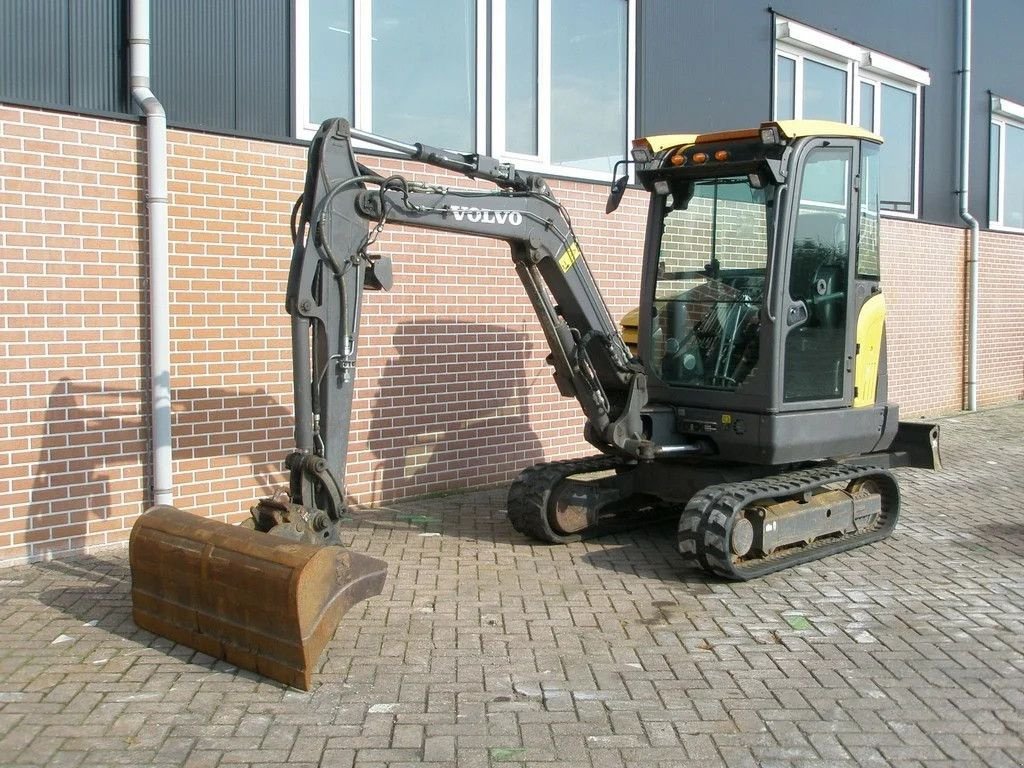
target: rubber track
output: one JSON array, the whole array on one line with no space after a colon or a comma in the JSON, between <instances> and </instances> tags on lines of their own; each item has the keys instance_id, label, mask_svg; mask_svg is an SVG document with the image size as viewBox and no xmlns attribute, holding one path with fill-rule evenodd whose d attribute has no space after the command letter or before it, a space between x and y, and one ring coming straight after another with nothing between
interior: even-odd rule
<instances>
[{"instance_id":1,"label":"rubber track","mask_svg":"<svg viewBox=\"0 0 1024 768\"><path fill-rule=\"evenodd\" d=\"M754 480L710 486L697 494L690 500L680 518L678 545L680 553L693 565L728 579L747 580L854 548L886 537L894 529L899 513L899 492L895 477L889 471L876 467L857 467L834 465L803 470ZM769 500L793 497L805 492L820 490L825 484L846 483L859 479L870 479L879 485L882 497L881 513L870 528L838 537L826 537L805 546L785 548L758 560L733 562L728 543L734 517L747 507Z\"/></svg>"},{"instance_id":2,"label":"rubber track","mask_svg":"<svg viewBox=\"0 0 1024 768\"><path fill-rule=\"evenodd\" d=\"M537 464L521 472L509 489L507 504L507 515L514 529L520 533L540 541L560 544L573 542L603 533L600 528L569 535L559 534L551 528L548 518L548 504L552 490L565 479L574 475L603 471L628 466L628 462L618 457L599 455L590 457Z\"/></svg>"}]
</instances>

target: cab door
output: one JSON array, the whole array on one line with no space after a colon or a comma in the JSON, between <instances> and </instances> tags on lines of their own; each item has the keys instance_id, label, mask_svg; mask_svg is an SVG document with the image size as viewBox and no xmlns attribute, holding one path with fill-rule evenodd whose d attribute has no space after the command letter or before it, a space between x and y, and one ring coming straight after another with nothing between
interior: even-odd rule
<instances>
[{"instance_id":1,"label":"cab door","mask_svg":"<svg viewBox=\"0 0 1024 768\"><path fill-rule=\"evenodd\" d=\"M794 196L796 202L790 214L785 265L780 275L786 288L781 293L780 332L782 410L809 410L852 405L853 397L854 330L856 325L854 274L851 255L856 238L856 185L858 177L859 144L856 140L815 139L795 151L800 153Z\"/></svg>"}]
</instances>

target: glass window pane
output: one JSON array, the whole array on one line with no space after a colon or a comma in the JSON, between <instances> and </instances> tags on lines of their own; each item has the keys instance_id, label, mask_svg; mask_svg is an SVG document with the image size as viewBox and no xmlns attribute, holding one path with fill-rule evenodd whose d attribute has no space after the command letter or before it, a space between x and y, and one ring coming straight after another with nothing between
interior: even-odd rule
<instances>
[{"instance_id":1,"label":"glass window pane","mask_svg":"<svg viewBox=\"0 0 1024 768\"><path fill-rule=\"evenodd\" d=\"M807 320L790 327L786 335L783 390L785 402L821 400L843 397L845 379L846 322L847 322L848 215L846 206L822 199L821 190L833 190L833 195L845 198L853 151L842 147L822 147L813 149L806 163L793 239L788 291L795 306L803 306ZM835 190L844 190L842 193L835 195Z\"/></svg>"},{"instance_id":2,"label":"glass window pane","mask_svg":"<svg viewBox=\"0 0 1024 768\"><path fill-rule=\"evenodd\" d=\"M885 141L880 150L880 202L882 209L907 212L913 212L914 192L915 125L916 97L912 92L882 84L881 99L880 130Z\"/></svg>"},{"instance_id":3,"label":"glass window pane","mask_svg":"<svg viewBox=\"0 0 1024 768\"><path fill-rule=\"evenodd\" d=\"M536 155L538 151L537 124L538 78L537 66L538 56L538 0L506 0L506 50L505 73L506 149L511 152Z\"/></svg>"},{"instance_id":4,"label":"glass window pane","mask_svg":"<svg viewBox=\"0 0 1024 768\"><path fill-rule=\"evenodd\" d=\"M610 172L615 162L624 157L626 151L627 89L627 4L621 0L559 0L552 4L551 35L551 158L554 163L580 168Z\"/></svg>"},{"instance_id":5,"label":"glass window pane","mask_svg":"<svg viewBox=\"0 0 1024 768\"><path fill-rule=\"evenodd\" d=\"M309 0L309 122L315 125L330 117L345 117L351 121L353 116L353 0Z\"/></svg>"},{"instance_id":6,"label":"glass window pane","mask_svg":"<svg viewBox=\"0 0 1024 768\"><path fill-rule=\"evenodd\" d=\"M372 129L374 133L406 141L419 141L457 150L475 149L476 65L475 0L448 0L444 3L426 3L421 0L374 0L372 8Z\"/></svg>"},{"instance_id":7,"label":"glass window pane","mask_svg":"<svg viewBox=\"0 0 1024 768\"><path fill-rule=\"evenodd\" d=\"M1003 180L1004 188L1004 200L1001 223L1006 226L1018 228L1024 228L1024 129L1009 124L1005 125L1005 154Z\"/></svg>"},{"instance_id":8,"label":"glass window pane","mask_svg":"<svg viewBox=\"0 0 1024 768\"><path fill-rule=\"evenodd\" d=\"M776 57L776 119L793 119L795 115L795 77L796 61L782 55Z\"/></svg>"},{"instance_id":9,"label":"glass window pane","mask_svg":"<svg viewBox=\"0 0 1024 768\"><path fill-rule=\"evenodd\" d=\"M1000 186L1000 150L1001 130L999 124L992 123L990 129L990 158L989 181L989 222L999 221L998 198Z\"/></svg>"},{"instance_id":10,"label":"glass window pane","mask_svg":"<svg viewBox=\"0 0 1024 768\"><path fill-rule=\"evenodd\" d=\"M878 177L878 146L864 141L862 146L860 196L860 210L857 249L857 276L877 279L880 275L880 261L879 257L880 247Z\"/></svg>"},{"instance_id":11,"label":"glass window pane","mask_svg":"<svg viewBox=\"0 0 1024 768\"><path fill-rule=\"evenodd\" d=\"M874 84L862 82L860 85L860 114L859 125L863 128L870 131L874 131L874 110L875 88Z\"/></svg>"},{"instance_id":12,"label":"glass window pane","mask_svg":"<svg viewBox=\"0 0 1024 768\"><path fill-rule=\"evenodd\" d=\"M845 70L819 63L808 59L804 59L803 74L803 113L801 117L805 119L823 119L846 122L846 100L847 74Z\"/></svg>"},{"instance_id":13,"label":"glass window pane","mask_svg":"<svg viewBox=\"0 0 1024 768\"><path fill-rule=\"evenodd\" d=\"M841 151L827 155L815 149L816 157L805 166L801 196L801 203L810 201L820 205L846 207L847 203L848 173L848 159Z\"/></svg>"},{"instance_id":14,"label":"glass window pane","mask_svg":"<svg viewBox=\"0 0 1024 768\"><path fill-rule=\"evenodd\" d=\"M659 266L654 291L651 345L652 370L669 385L732 390L740 387L758 365L760 340L760 313L763 305L771 222L772 188L752 189L746 176L697 181L687 209L671 211L664 217L659 252Z\"/></svg>"}]
</instances>

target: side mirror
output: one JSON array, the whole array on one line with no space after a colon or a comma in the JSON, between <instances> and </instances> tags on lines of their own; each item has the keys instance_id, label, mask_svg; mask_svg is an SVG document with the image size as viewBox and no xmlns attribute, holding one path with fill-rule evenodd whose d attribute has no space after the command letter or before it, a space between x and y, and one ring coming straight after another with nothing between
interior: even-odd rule
<instances>
[{"instance_id":1,"label":"side mirror","mask_svg":"<svg viewBox=\"0 0 1024 768\"><path fill-rule=\"evenodd\" d=\"M628 185L628 175L623 175L616 178L611 185L606 207L606 214L612 213L619 207L621 200ZM613 168L613 175L619 172L620 166L625 169L635 161L623 159L616 162Z\"/></svg>"},{"instance_id":2,"label":"side mirror","mask_svg":"<svg viewBox=\"0 0 1024 768\"><path fill-rule=\"evenodd\" d=\"M628 185L628 176L621 176L612 183L607 201L605 210L606 214L610 214L616 210L619 206L625 191Z\"/></svg>"}]
</instances>

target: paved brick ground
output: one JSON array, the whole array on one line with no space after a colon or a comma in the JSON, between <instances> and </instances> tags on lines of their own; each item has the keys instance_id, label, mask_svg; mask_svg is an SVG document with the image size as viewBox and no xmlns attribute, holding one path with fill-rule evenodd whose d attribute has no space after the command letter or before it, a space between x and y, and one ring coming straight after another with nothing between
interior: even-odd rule
<instances>
[{"instance_id":1,"label":"paved brick ground","mask_svg":"<svg viewBox=\"0 0 1024 768\"><path fill-rule=\"evenodd\" d=\"M904 472L905 512L895 535L885 542L748 584L711 582L679 569L669 529L659 528L568 547L531 546L504 521L502 489L409 503L365 513L347 531L353 547L386 558L391 565L386 593L355 608L336 633L309 694L286 689L134 628L124 552L0 570L0 765L359 766L528 766L597 768L671 766L929 766L1019 766L1024 764L1024 510L1024 405L943 420L946 472Z\"/></svg>"}]
</instances>

